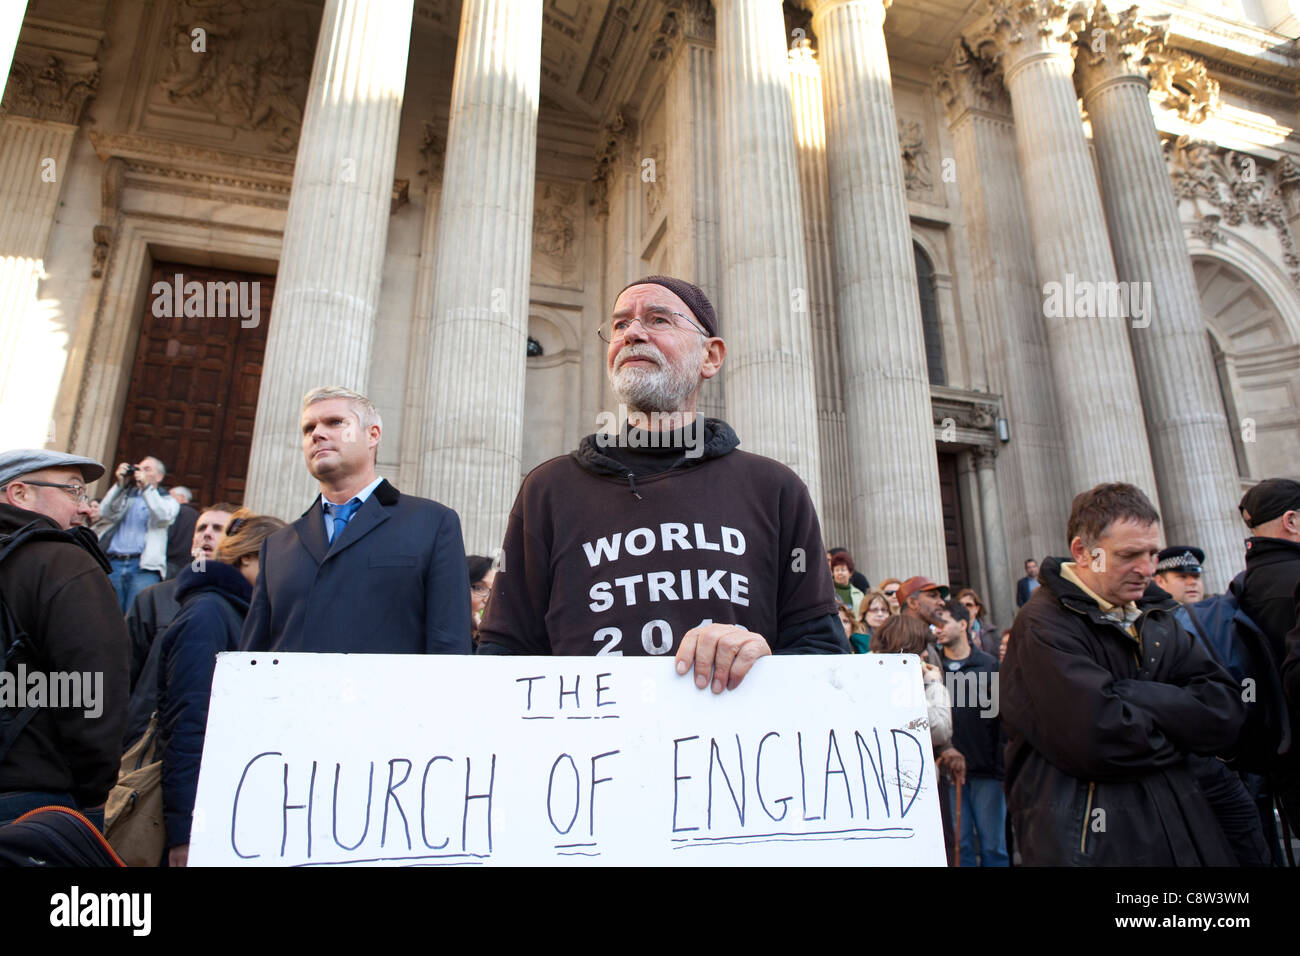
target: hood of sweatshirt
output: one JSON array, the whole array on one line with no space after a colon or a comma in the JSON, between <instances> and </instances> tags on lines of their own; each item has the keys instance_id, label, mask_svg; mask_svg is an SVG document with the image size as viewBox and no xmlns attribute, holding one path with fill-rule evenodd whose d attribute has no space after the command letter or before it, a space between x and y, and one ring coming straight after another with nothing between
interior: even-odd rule
<instances>
[{"instance_id":1,"label":"hood of sweatshirt","mask_svg":"<svg viewBox=\"0 0 1300 956\"><path fill-rule=\"evenodd\" d=\"M183 604L190 595L214 589L232 602L241 613L246 613L252 596L252 587L240 571L231 565L212 559L186 565L177 576L175 599Z\"/></svg>"},{"instance_id":2,"label":"hood of sweatshirt","mask_svg":"<svg viewBox=\"0 0 1300 956\"><path fill-rule=\"evenodd\" d=\"M705 461L723 456L734 450L740 443L736 433L725 421L711 418L703 418L704 440L700 454L692 454L694 448L686 448L669 469L694 467ZM578 448L570 453L574 461L585 470L598 475L617 478L627 477L628 469L624 464L605 453L604 449L612 442L617 440L617 436L593 433L586 436L580 441Z\"/></svg>"}]
</instances>

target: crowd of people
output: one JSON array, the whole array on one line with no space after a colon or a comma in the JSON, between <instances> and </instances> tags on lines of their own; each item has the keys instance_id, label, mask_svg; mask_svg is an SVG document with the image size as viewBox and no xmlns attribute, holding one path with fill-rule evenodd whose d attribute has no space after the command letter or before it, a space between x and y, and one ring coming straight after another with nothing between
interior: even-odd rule
<instances>
[{"instance_id":1,"label":"crowd of people","mask_svg":"<svg viewBox=\"0 0 1300 956\"><path fill-rule=\"evenodd\" d=\"M0 825L47 804L77 808L98 827L128 747L156 740L166 834L157 862L185 866L215 656L229 650L426 654L672 655L677 673L717 695L739 686L759 658L773 654L914 654L919 657L949 861L957 865L1271 865L1285 860L1290 838L1275 827L1274 805L1291 828L1300 804L1290 750L1290 709L1300 708L1300 482L1278 477L1252 486L1239 507L1249 537L1242 571L1227 594L1206 597L1200 585L1206 554L1193 544L1161 548L1160 517L1145 495L1130 484L1106 483L1078 493L1063 529L1062 554L1026 562L1009 628L994 624L979 593L912 574L871 585L842 547L823 551L819 522L804 483L785 465L738 449L740 438L726 422L695 415L698 391L724 364L726 349L712 305L697 287L673 276L649 276L622 290L601 330L612 389L631 412L617 436L588 435L572 453L544 463L524 478L497 555L465 555L458 514L441 504L399 491L377 472L383 420L367 397L344 387L318 387L303 397L300 422L304 463L321 492L303 515L290 523L221 501L196 509L187 490L165 487L166 466L154 455L118 465L100 502L87 496L107 470L91 458L23 448L0 454L0 593L6 609L5 666L103 675L100 714L65 706L6 707L0 758ZM827 555L805 566L788 560L795 553ZM1227 566L1244 556L1213 555Z\"/></svg>"}]
</instances>

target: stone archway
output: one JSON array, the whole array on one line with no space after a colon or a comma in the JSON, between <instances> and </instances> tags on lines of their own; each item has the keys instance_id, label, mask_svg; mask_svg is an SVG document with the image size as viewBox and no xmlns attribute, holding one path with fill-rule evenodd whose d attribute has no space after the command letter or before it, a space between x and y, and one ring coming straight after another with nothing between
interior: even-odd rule
<instances>
[{"instance_id":1,"label":"stone archway","mask_svg":"<svg viewBox=\"0 0 1300 956\"><path fill-rule=\"evenodd\" d=\"M582 433L579 425L581 352L575 330L560 310L534 304L530 313L528 330L530 353L527 362L521 470L523 475L544 461L574 449Z\"/></svg>"},{"instance_id":2,"label":"stone archway","mask_svg":"<svg viewBox=\"0 0 1300 956\"><path fill-rule=\"evenodd\" d=\"M1193 261L1203 315L1212 343L1224 409L1234 430L1234 442L1242 479L1255 480L1278 475L1293 475L1300 460L1300 345L1278 305L1259 283L1235 265L1213 256L1194 256Z\"/></svg>"}]
</instances>

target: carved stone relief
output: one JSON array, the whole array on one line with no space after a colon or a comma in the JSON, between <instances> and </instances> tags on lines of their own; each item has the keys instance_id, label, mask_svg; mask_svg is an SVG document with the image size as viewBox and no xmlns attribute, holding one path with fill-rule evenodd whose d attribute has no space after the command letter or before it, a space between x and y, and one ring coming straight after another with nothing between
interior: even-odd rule
<instances>
[{"instance_id":1,"label":"carved stone relief","mask_svg":"<svg viewBox=\"0 0 1300 956\"><path fill-rule=\"evenodd\" d=\"M1183 119L1192 123L1201 123L1216 111L1220 104L1219 84L1209 76L1203 62L1187 54L1165 48L1150 55L1151 63L1148 72L1152 89L1163 96L1162 106L1175 111Z\"/></svg>"},{"instance_id":2,"label":"carved stone relief","mask_svg":"<svg viewBox=\"0 0 1300 956\"><path fill-rule=\"evenodd\" d=\"M265 6L245 0L178 0L160 7L161 25L160 44L165 50L149 83L141 127L157 133L195 134L195 124L207 124L207 140L212 141L212 126L226 132L225 141L247 148L291 155L296 147L309 85L321 8L299 2Z\"/></svg>"},{"instance_id":3,"label":"carved stone relief","mask_svg":"<svg viewBox=\"0 0 1300 956\"><path fill-rule=\"evenodd\" d=\"M581 280L578 252L581 238L582 188L580 184L538 181L534 198L532 273L535 281L552 285L579 285Z\"/></svg>"},{"instance_id":4,"label":"carved stone relief","mask_svg":"<svg viewBox=\"0 0 1300 956\"><path fill-rule=\"evenodd\" d=\"M1287 158L1273 165L1253 156L1189 137L1165 139L1164 147L1176 198L1191 201L1196 219L1192 234L1210 243L1229 241L1221 226L1237 227L1245 224L1275 228L1283 253L1283 260L1293 283L1300 289L1300 260L1287 214L1300 202L1295 192L1300 186L1300 170Z\"/></svg>"},{"instance_id":5,"label":"carved stone relief","mask_svg":"<svg viewBox=\"0 0 1300 956\"><path fill-rule=\"evenodd\" d=\"M903 165L906 188L909 197L916 197L933 189L933 180L930 168L928 149L920 123L900 116L897 120L897 130Z\"/></svg>"}]
</instances>

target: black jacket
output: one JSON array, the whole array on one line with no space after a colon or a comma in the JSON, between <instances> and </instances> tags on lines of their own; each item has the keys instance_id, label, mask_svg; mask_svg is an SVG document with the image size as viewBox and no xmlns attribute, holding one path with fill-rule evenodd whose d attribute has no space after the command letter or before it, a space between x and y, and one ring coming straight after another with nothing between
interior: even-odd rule
<instances>
[{"instance_id":1,"label":"black jacket","mask_svg":"<svg viewBox=\"0 0 1300 956\"><path fill-rule=\"evenodd\" d=\"M1232 865L1236 862L1212 811L1189 768L1188 753L1212 754L1232 745L1245 716L1236 682L1174 620L1175 601L1152 583L1138 602L1137 639L1105 614L1091 597L1060 575L1063 558L1047 558L1041 566L1039 588L1016 617L1001 674L1001 711L1009 742L1006 751L1008 805L1025 865Z\"/></svg>"},{"instance_id":2,"label":"black jacket","mask_svg":"<svg viewBox=\"0 0 1300 956\"><path fill-rule=\"evenodd\" d=\"M1296 624L1295 590L1300 581L1300 543L1269 537L1250 537L1247 542L1245 575L1239 598L1240 607L1256 623L1269 639L1277 661L1283 661L1285 636Z\"/></svg>"},{"instance_id":3,"label":"black jacket","mask_svg":"<svg viewBox=\"0 0 1300 956\"><path fill-rule=\"evenodd\" d=\"M260 571L241 641L241 649L338 653L472 653L470 596L460 522L456 512L440 503L400 492L385 480L380 483L333 542L327 540L320 496L297 521L266 538L260 552Z\"/></svg>"},{"instance_id":4,"label":"black jacket","mask_svg":"<svg viewBox=\"0 0 1300 956\"><path fill-rule=\"evenodd\" d=\"M146 732L157 702L157 679L160 642L155 639L165 632L181 609L176 597L178 578L170 578L143 590L135 599L126 617L126 623L132 650L131 689L126 728L123 741L125 751Z\"/></svg>"},{"instance_id":5,"label":"black jacket","mask_svg":"<svg viewBox=\"0 0 1300 956\"><path fill-rule=\"evenodd\" d=\"M162 761L162 783L166 841L168 848L188 843L216 657L218 653L237 649L253 588L235 567L210 559L201 570L187 565L177 578L177 597L182 608L166 632L158 639L160 648L157 697L158 711L158 752Z\"/></svg>"},{"instance_id":6,"label":"black jacket","mask_svg":"<svg viewBox=\"0 0 1300 956\"><path fill-rule=\"evenodd\" d=\"M15 660L11 673L22 663L29 677L35 672L89 675L92 695L99 681L99 698L93 707L41 707L0 763L0 792L32 791L69 792L83 810L103 804L120 771L122 729L125 721L130 651L123 618L108 575L109 563L89 529L73 528L63 541L31 541L19 546L0 566L0 593L32 646ZM56 531L57 523L37 513L0 503L0 533L13 533L34 521Z\"/></svg>"},{"instance_id":7,"label":"black jacket","mask_svg":"<svg viewBox=\"0 0 1300 956\"><path fill-rule=\"evenodd\" d=\"M949 690L953 729L952 744L965 758L968 776L1002 779L1004 774L1002 754L1003 740L998 712L992 705L998 698L998 660L971 644L970 655L962 660L951 660L939 652L945 683Z\"/></svg>"}]
</instances>

